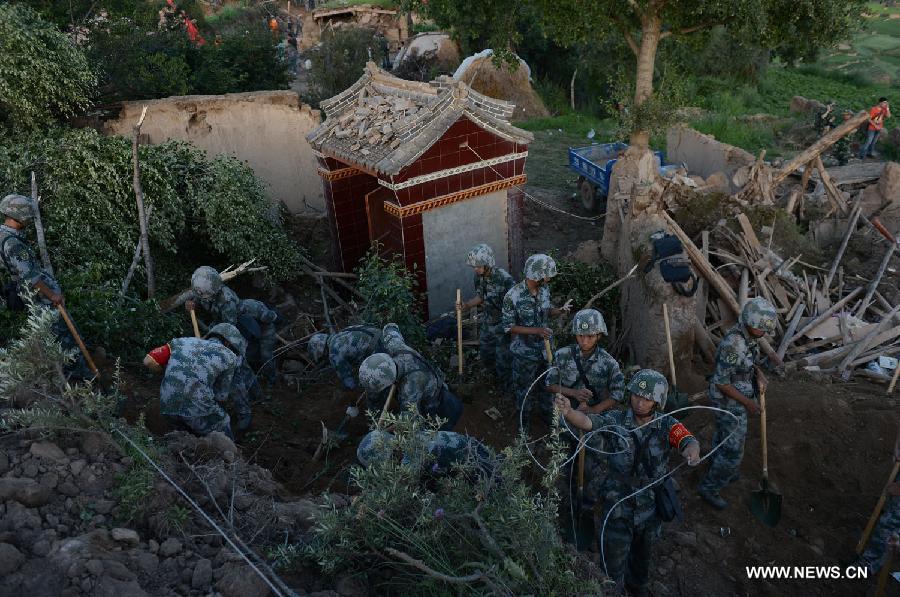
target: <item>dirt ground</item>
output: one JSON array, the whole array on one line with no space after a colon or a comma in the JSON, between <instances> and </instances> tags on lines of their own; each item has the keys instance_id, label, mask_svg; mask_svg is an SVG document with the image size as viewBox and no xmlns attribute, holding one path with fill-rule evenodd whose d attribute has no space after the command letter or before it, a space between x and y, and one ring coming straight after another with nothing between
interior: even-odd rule
<instances>
[{"instance_id":1,"label":"dirt ground","mask_svg":"<svg viewBox=\"0 0 900 597\"><path fill-rule=\"evenodd\" d=\"M683 469L677 474L686 520L667 525L654 553L654 595L867 595L876 582L820 580L748 580L745 565L843 565L853 558L853 548L889 472L899 399L884 396L884 386L864 381L833 385L797 375L772 381L768 397L770 478L784 497L783 517L778 527L770 528L757 521L748 509L749 493L757 488L761 466L759 421L751 421L741 479L722 492L732 505L724 512L712 510L694 494L705 467ZM346 407L356 401L359 392L342 392L328 372L309 382L276 387L268 400L255 404L252 430L238 439L246 456L270 469L291 493L350 492L347 470L355 461L355 446L367 429L363 414L346 423L347 438L314 461L323 426L333 431L341 424ZM515 438L516 422L512 398L478 378L476 357L472 351L467 357L470 372L459 392L466 405L459 429L498 449L510 444ZM576 220L528 202L526 209L527 250L571 252L584 240L600 238L602 223ZM125 393L131 396L127 412L133 415L143 410L149 428L162 433L166 428L158 414L158 380L133 371L126 376ZM322 309L315 286L302 278L289 287L303 312L318 313ZM535 198L580 215L587 215L570 193L528 188ZM711 412L694 412L684 420L708 450L714 429ZM313 258L325 264L324 227L315 226ZM503 415L495 422L484 412L494 405ZM543 435L545 427L539 422L532 427L532 437ZM294 223L295 232L310 234L307 224Z\"/></svg>"}]
</instances>

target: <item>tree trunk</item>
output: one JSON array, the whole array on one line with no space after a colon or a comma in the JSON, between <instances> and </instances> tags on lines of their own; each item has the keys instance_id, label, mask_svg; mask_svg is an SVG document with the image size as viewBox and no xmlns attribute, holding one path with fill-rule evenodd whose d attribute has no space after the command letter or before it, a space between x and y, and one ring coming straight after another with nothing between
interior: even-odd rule
<instances>
[{"instance_id":1,"label":"tree trunk","mask_svg":"<svg viewBox=\"0 0 900 597\"><path fill-rule=\"evenodd\" d=\"M655 67L655 61L661 34L661 27L662 21L658 15L646 15L643 20L639 52L637 57L636 78L634 102L634 109L636 110L653 94L653 79ZM649 145L649 132L645 130L634 130L631 134L630 145L646 149Z\"/></svg>"},{"instance_id":2,"label":"tree trunk","mask_svg":"<svg viewBox=\"0 0 900 597\"><path fill-rule=\"evenodd\" d=\"M133 128L132 152L133 156L133 185L137 204L140 229L140 241L144 258L147 281L147 290L148 298L152 299L155 295L155 283L154 266L150 250L148 228L149 223L146 215L140 173L138 154L141 127L148 108L144 106L140 119Z\"/></svg>"}]
</instances>

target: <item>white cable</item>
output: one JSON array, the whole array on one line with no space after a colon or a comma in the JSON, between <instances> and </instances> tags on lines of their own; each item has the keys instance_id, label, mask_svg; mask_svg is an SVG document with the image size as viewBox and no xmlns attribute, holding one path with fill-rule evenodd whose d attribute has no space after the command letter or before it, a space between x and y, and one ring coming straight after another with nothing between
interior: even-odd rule
<instances>
[{"instance_id":1,"label":"white cable","mask_svg":"<svg viewBox=\"0 0 900 597\"><path fill-rule=\"evenodd\" d=\"M522 187L518 185L511 185L522 192L524 196L532 202L536 203L549 210L558 212L573 218L588 221L596 221L606 218L606 213L597 216L591 217L582 216L568 212L562 209L539 200L531 195ZM476 155L480 161L484 162L487 161L470 146L465 146ZM503 179L505 177L491 165L487 166Z\"/></svg>"},{"instance_id":2,"label":"white cable","mask_svg":"<svg viewBox=\"0 0 900 597\"><path fill-rule=\"evenodd\" d=\"M276 587L267 576L262 573L257 567L223 530L179 485L167 475L165 471L129 437L117 428L112 429L123 437L134 449L144 457L147 461L171 486L175 488L190 505L225 539L235 552L243 558L251 568L270 588L278 597L284 597L285 594Z\"/></svg>"}]
</instances>

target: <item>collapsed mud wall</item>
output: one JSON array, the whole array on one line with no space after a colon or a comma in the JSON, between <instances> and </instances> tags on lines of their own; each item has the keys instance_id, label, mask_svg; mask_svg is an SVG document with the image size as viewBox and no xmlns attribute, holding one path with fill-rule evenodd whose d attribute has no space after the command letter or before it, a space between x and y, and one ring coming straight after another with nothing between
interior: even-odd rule
<instances>
[{"instance_id":1,"label":"collapsed mud wall","mask_svg":"<svg viewBox=\"0 0 900 597\"><path fill-rule=\"evenodd\" d=\"M177 96L157 100L125 102L116 117L106 120L101 127L104 134L130 136L144 105L149 107L141 131L148 143L157 144L173 139L187 141L213 155L229 155L246 162L268 186L272 199L284 203L291 213L315 214L324 212L323 188L317 173L316 157L305 136L321 123L320 112L302 103L294 91L262 91L220 95Z\"/></svg>"},{"instance_id":2,"label":"collapsed mud wall","mask_svg":"<svg viewBox=\"0 0 900 597\"><path fill-rule=\"evenodd\" d=\"M706 178L715 173L722 173L726 175L732 193L738 191L741 185L735 184L733 175L742 168L752 166L755 161L754 156L742 149L717 141L714 137L699 132L685 125L679 125L670 128L667 134L666 162L671 163L685 163L689 172Z\"/></svg>"}]
</instances>

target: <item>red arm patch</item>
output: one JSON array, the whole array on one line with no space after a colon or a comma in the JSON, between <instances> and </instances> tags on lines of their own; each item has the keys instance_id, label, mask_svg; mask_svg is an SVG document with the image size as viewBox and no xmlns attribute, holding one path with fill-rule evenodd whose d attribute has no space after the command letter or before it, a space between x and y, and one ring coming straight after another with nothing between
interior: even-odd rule
<instances>
[{"instance_id":1,"label":"red arm patch","mask_svg":"<svg viewBox=\"0 0 900 597\"><path fill-rule=\"evenodd\" d=\"M671 427L668 438L670 444L673 448L677 449L683 439L687 437L692 437L692 433L680 422Z\"/></svg>"},{"instance_id":2,"label":"red arm patch","mask_svg":"<svg viewBox=\"0 0 900 597\"><path fill-rule=\"evenodd\" d=\"M170 345L166 344L152 350L148 354L156 363L163 367L165 367L171 355Z\"/></svg>"}]
</instances>

